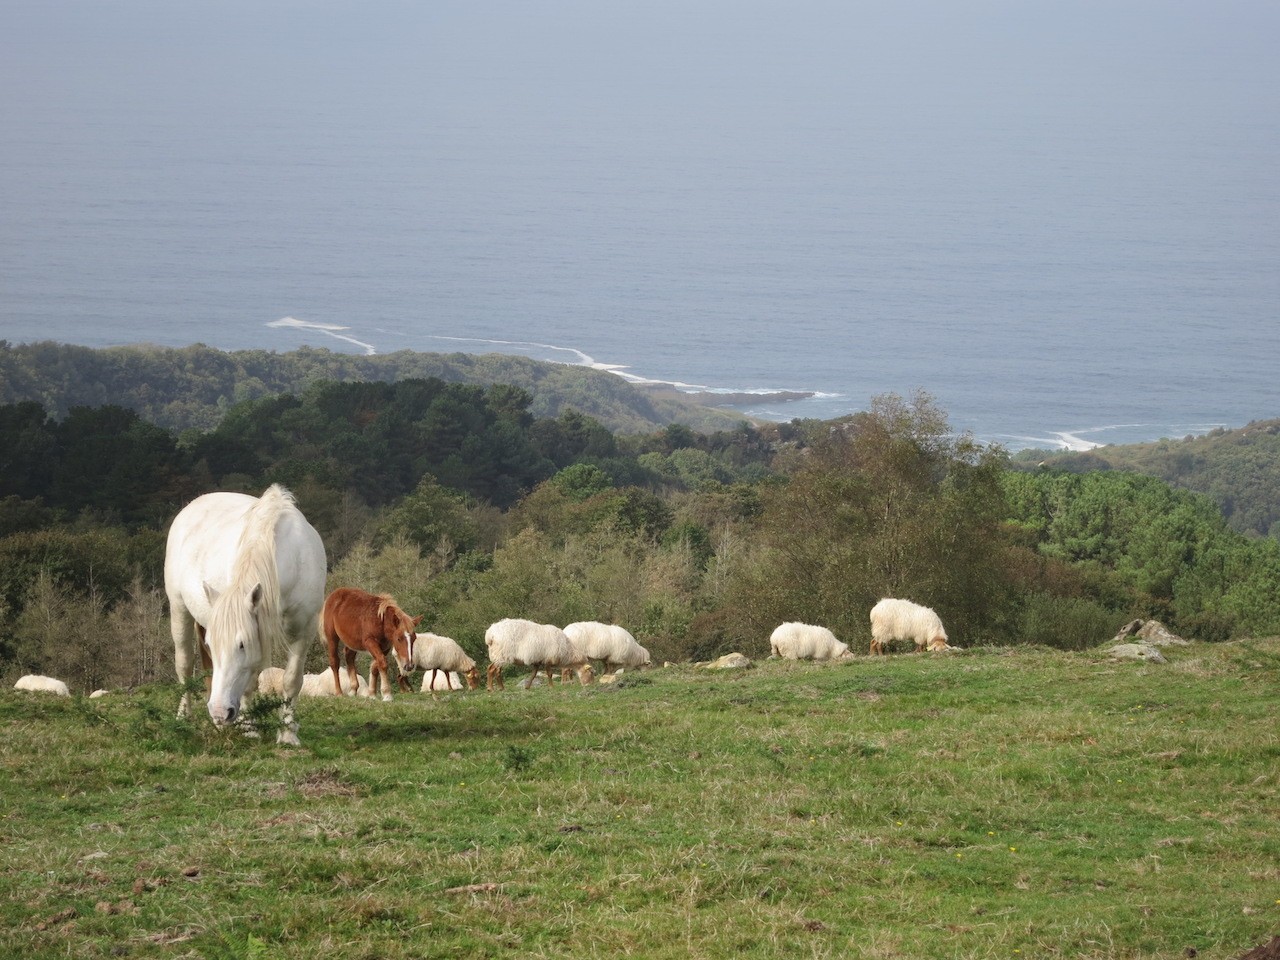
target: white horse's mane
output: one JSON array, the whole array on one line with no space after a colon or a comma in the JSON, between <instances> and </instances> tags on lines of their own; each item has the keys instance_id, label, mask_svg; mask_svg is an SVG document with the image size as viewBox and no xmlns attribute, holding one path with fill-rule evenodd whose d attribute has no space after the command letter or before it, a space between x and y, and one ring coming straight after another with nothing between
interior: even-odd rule
<instances>
[{"instance_id":1,"label":"white horse's mane","mask_svg":"<svg viewBox=\"0 0 1280 960\"><path fill-rule=\"evenodd\" d=\"M279 579L276 561L276 524L282 515L296 509L294 495L278 484L272 484L248 511L238 544L230 583L213 604L208 633L210 641L228 642L243 630L248 636L258 638L262 663L270 664L276 640L284 640L286 633L282 614ZM254 619L246 599L256 585L261 585L262 591L257 607L257 630L248 630Z\"/></svg>"}]
</instances>

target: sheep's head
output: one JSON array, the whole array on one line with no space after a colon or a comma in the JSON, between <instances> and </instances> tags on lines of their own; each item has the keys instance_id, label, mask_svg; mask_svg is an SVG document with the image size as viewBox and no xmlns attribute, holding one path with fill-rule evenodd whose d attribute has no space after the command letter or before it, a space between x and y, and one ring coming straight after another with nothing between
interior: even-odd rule
<instances>
[{"instance_id":1,"label":"sheep's head","mask_svg":"<svg viewBox=\"0 0 1280 960\"><path fill-rule=\"evenodd\" d=\"M478 667L473 666L466 671L464 675L468 690L477 690L480 684L480 680Z\"/></svg>"}]
</instances>

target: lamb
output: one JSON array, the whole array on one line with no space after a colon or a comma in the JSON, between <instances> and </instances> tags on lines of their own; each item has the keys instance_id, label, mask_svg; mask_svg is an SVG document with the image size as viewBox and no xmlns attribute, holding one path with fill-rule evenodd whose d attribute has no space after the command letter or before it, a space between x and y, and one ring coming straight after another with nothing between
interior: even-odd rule
<instances>
[{"instance_id":1,"label":"lamb","mask_svg":"<svg viewBox=\"0 0 1280 960\"><path fill-rule=\"evenodd\" d=\"M40 692L49 693L61 696L70 696L69 688L65 682L54 678L40 675L24 675L15 682L14 689L31 692Z\"/></svg>"},{"instance_id":2,"label":"lamb","mask_svg":"<svg viewBox=\"0 0 1280 960\"><path fill-rule=\"evenodd\" d=\"M315 674L305 674L299 696L334 696L332 677L329 672ZM283 696L283 683L284 669L279 667L271 667L263 670L259 675L258 689L260 693L277 696ZM362 696L370 696L368 681L357 673L357 692ZM345 695L350 693L350 681L346 671L341 671L340 677Z\"/></svg>"},{"instance_id":3,"label":"lamb","mask_svg":"<svg viewBox=\"0 0 1280 960\"><path fill-rule=\"evenodd\" d=\"M309 696L322 697L335 696L332 674L328 671L322 673L312 674L304 674L302 686L298 696ZM356 695L370 697L372 692L369 686L369 682L363 675L356 673ZM349 675L346 671L340 671L340 679L344 695L351 695Z\"/></svg>"},{"instance_id":4,"label":"lamb","mask_svg":"<svg viewBox=\"0 0 1280 960\"><path fill-rule=\"evenodd\" d=\"M601 661L603 670L622 668L636 668L651 665L650 653L634 639L631 633L621 626L606 624L594 621L570 623L563 630L576 649L589 661Z\"/></svg>"},{"instance_id":5,"label":"lamb","mask_svg":"<svg viewBox=\"0 0 1280 960\"><path fill-rule=\"evenodd\" d=\"M847 644L838 640L829 628L797 622L788 622L780 625L773 631L770 639L772 655L786 659L823 661L827 660L850 659L853 655Z\"/></svg>"},{"instance_id":6,"label":"lamb","mask_svg":"<svg viewBox=\"0 0 1280 960\"><path fill-rule=\"evenodd\" d=\"M872 637L869 650L873 654L887 654L891 641L911 639L919 651L941 652L950 649L941 620L933 610L907 600L886 598L879 601L870 612L870 618Z\"/></svg>"},{"instance_id":7,"label":"lamb","mask_svg":"<svg viewBox=\"0 0 1280 960\"><path fill-rule=\"evenodd\" d=\"M505 689L501 671L505 665L524 665L534 667L534 672L524 686L528 690L541 669L546 671L548 682L552 681L552 668L571 668L576 672L580 682L584 686L592 681L594 674L584 655L576 649L564 632L557 627L521 619L506 618L491 625L486 632L485 639L490 661L487 671L487 689Z\"/></svg>"},{"instance_id":8,"label":"lamb","mask_svg":"<svg viewBox=\"0 0 1280 960\"><path fill-rule=\"evenodd\" d=\"M478 671L475 661L469 657L457 642L447 637L426 632L416 634L413 649L413 663L418 668L431 671L430 678L425 677L421 689L425 691L434 690L437 673L445 674L446 689L451 689L450 671L465 676L468 689L475 690L478 686ZM400 679L402 689L409 689L403 678L403 668ZM397 654L397 665L402 667Z\"/></svg>"},{"instance_id":9,"label":"lamb","mask_svg":"<svg viewBox=\"0 0 1280 960\"><path fill-rule=\"evenodd\" d=\"M443 671L437 676L433 676L431 672L424 675L420 691L424 693L442 690L452 691L456 690L460 691L467 688L468 680L464 680L463 676L455 671ZM478 670L476 685L469 688L474 690L478 684Z\"/></svg>"}]
</instances>

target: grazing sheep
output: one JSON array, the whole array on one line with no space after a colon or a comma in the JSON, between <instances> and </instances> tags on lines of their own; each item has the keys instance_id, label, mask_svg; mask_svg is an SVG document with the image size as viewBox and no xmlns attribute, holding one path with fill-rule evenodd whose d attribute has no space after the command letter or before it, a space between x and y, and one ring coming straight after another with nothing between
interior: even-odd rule
<instances>
[{"instance_id":1,"label":"grazing sheep","mask_svg":"<svg viewBox=\"0 0 1280 960\"><path fill-rule=\"evenodd\" d=\"M460 645L453 639L428 632L416 633L413 648L413 664L419 669L431 671L430 678L425 677L421 688L424 692L436 689L437 673L444 673L446 680L445 689L451 689L449 677L450 673L465 676L467 688L473 690L478 687L478 671L475 661L467 655ZM409 690L407 683L403 678L404 669L397 654L397 664L402 667L400 679L402 689Z\"/></svg>"},{"instance_id":2,"label":"grazing sheep","mask_svg":"<svg viewBox=\"0 0 1280 960\"><path fill-rule=\"evenodd\" d=\"M40 675L25 675L15 682L14 689L32 692L43 692L63 696L70 696L70 692L66 683L57 679Z\"/></svg>"},{"instance_id":3,"label":"grazing sheep","mask_svg":"<svg viewBox=\"0 0 1280 960\"><path fill-rule=\"evenodd\" d=\"M577 673L580 683L585 686L592 681L594 674L584 655L576 649L563 630L552 625L538 624L528 620L507 618L491 625L486 632L485 639L490 661L487 671L487 689L505 689L501 671L505 665L522 665L534 667L534 672L525 684L526 690L531 687L540 670L546 670L548 682L553 681L552 668L571 668Z\"/></svg>"},{"instance_id":4,"label":"grazing sheep","mask_svg":"<svg viewBox=\"0 0 1280 960\"><path fill-rule=\"evenodd\" d=\"M589 661L601 661L603 670L622 668L636 668L651 665L650 652L637 642L630 632L620 626L591 621L568 624L563 631L577 650Z\"/></svg>"},{"instance_id":5,"label":"grazing sheep","mask_svg":"<svg viewBox=\"0 0 1280 960\"><path fill-rule=\"evenodd\" d=\"M950 649L941 620L933 610L907 600L886 598L879 601L870 612L870 618L872 637L869 650L873 654L887 654L889 644L895 640L912 640L919 651L939 652Z\"/></svg>"},{"instance_id":6,"label":"grazing sheep","mask_svg":"<svg viewBox=\"0 0 1280 960\"><path fill-rule=\"evenodd\" d=\"M779 625L773 632L770 639L772 656L795 660L813 660L820 661L852 658L852 654L847 644L838 640L829 628L797 622L789 622Z\"/></svg>"},{"instance_id":7,"label":"grazing sheep","mask_svg":"<svg viewBox=\"0 0 1280 960\"><path fill-rule=\"evenodd\" d=\"M305 674L298 696L335 696L332 678L329 672L315 674ZM259 673L258 691L265 695L283 696L283 685L284 669L279 667L269 667ZM362 675L357 674L357 693L362 696L370 696L369 683ZM351 694L349 674L341 670L340 675L344 694Z\"/></svg>"}]
</instances>

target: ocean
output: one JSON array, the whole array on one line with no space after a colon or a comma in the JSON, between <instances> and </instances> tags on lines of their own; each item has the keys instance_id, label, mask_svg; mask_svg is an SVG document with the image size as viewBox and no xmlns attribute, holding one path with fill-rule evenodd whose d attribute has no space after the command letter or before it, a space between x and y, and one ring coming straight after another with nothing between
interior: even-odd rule
<instances>
[{"instance_id":1,"label":"ocean","mask_svg":"<svg viewBox=\"0 0 1280 960\"><path fill-rule=\"evenodd\" d=\"M611 370L629 379L762 397L738 409L761 418L834 417L865 408L877 393L929 391L959 429L1007 446L1073 448L1198 434L1280 414L1280 57L1280 7L1234 0L1220 4L999 2L610 4L485 2L172 5L154 0L14 0L0 11L0 335L12 342L207 344L225 349L508 352ZM772 402L774 391L805 392L807 399Z\"/></svg>"}]
</instances>

